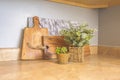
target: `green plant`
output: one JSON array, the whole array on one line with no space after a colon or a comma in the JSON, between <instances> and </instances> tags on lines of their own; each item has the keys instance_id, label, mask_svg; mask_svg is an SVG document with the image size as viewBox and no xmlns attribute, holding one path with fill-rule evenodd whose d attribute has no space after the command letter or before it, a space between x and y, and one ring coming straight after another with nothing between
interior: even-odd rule
<instances>
[{"instance_id":1,"label":"green plant","mask_svg":"<svg viewBox=\"0 0 120 80\"><path fill-rule=\"evenodd\" d=\"M63 54L67 53L68 49L65 47L57 47L56 50L56 54Z\"/></svg>"},{"instance_id":2,"label":"green plant","mask_svg":"<svg viewBox=\"0 0 120 80\"><path fill-rule=\"evenodd\" d=\"M74 26L71 24L70 23L70 28L66 28L61 30L60 33L61 36L64 36L64 40L68 43L71 45L69 46L80 47L81 47L87 44L89 44L89 40L93 37L94 29L91 29L87 27L88 25L87 24L83 24L79 26Z\"/></svg>"}]
</instances>

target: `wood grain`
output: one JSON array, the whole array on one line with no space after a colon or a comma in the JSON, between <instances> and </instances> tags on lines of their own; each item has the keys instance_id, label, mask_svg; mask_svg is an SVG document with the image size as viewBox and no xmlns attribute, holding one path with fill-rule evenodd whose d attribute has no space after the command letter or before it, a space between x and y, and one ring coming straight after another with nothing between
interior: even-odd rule
<instances>
[{"instance_id":1,"label":"wood grain","mask_svg":"<svg viewBox=\"0 0 120 80\"><path fill-rule=\"evenodd\" d=\"M63 46L68 47L68 44L64 41L64 37L60 36L44 36L44 40L42 41L44 41L44 45L49 47L46 53L47 55L47 53L52 55L51 58L56 58L56 54L55 51L56 47L62 47Z\"/></svg>"},{"instance_id":2,"label":"wood grain","mask_svg":"<svg viewBox=\"0 0 120 80\"><path fill-rule=\"evenodd\" d=\"M43 37L44 36L48 35L48 29L46 28L40 28L39 23L39 18L35 16L36 17L33 17L34 26L31 28L25 28L24 31L23 43L22 50L22 54L21 59L42 59L43 52L44 51L39 48L41 48L45 45L43 45L43 39L42 41Z\"/></svg>"},{"instance_id":3,"label":"wood grain","mask_svg":"<svg viewBox=\"0 0 120 80\"><path fill-rule=\"evenodd\" d=\"M88 8L106 8L111 6L120 5L120 0L49 0L49 1L61 3L67 4L75 6L83 7Z\"/></svg>"}]
</instances>

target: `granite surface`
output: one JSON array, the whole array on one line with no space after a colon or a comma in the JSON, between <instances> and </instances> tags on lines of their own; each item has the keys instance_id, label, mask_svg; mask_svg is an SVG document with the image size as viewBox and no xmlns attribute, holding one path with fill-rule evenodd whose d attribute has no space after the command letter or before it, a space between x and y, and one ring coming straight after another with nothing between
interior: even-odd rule
<instances>
[{"instance_id":1,"label":"granite surface","mask_svg":"<svg viewBox=\"0 0 120 80\"><path fill-rule=\"evenodd\" d=\"M72 63L61 65L63 64L57 64L56 60L48 60L30 61L6 61L0 62L0 80L120 80L120 59L118 58L114 58L103 56L92 55L90 56L85 57L85 62L81 63Z\"/></svg>"}]
</instances>

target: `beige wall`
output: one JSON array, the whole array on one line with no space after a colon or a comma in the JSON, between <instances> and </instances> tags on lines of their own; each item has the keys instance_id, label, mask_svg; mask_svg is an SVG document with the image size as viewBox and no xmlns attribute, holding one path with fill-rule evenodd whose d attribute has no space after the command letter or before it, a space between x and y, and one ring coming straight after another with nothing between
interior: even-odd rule
<instances>
[{"instance_id":1,"label":"beige wall","mask_svg":"<svg viewBox=\"0 0 120 80\"><path fill-rule=\"evenodd\" d=\"M104 9L100 9L99 12L99 45L114 46L120 46L120 6L115 6L117 7L112 7Z\"/></svg>"}]
</instances>

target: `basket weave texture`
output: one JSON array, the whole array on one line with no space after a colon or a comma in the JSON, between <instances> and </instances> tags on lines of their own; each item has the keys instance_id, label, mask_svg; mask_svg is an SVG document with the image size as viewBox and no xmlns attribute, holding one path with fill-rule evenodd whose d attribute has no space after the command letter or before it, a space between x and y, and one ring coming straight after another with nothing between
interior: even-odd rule
<instances>
[{"instance_id":1,"label":"basket weave texture","mask_svg":"<svg viewBox=\"0 0 120 80\"><path fill-rule=\"evenodd\" d=\"M67 64L68 63L69 55L70 54L59 54L57 55L58 61L58 63L63 64Z\"/></svg>"},{"instance_id":2,"label":"basket weave texture","mask_svg":"<svg viewBox=\"0 0 120 80\"><path fill-rule=\"evenodd\" d=\"M83 62L84 60L84 53L82 51L82 47L69 47L70 58L70 62Z\"/></svg>"}]
</instances>

